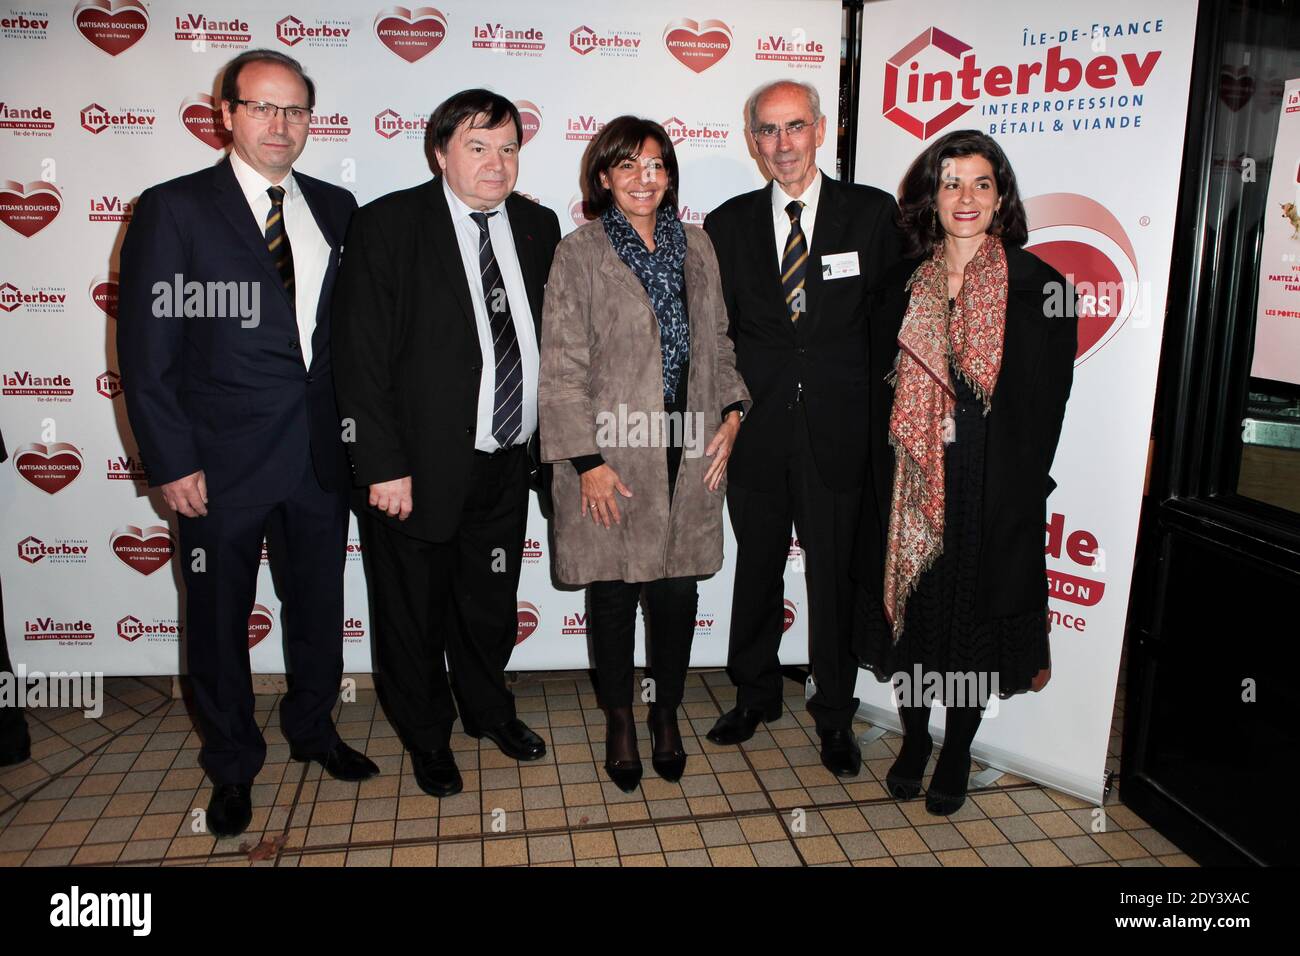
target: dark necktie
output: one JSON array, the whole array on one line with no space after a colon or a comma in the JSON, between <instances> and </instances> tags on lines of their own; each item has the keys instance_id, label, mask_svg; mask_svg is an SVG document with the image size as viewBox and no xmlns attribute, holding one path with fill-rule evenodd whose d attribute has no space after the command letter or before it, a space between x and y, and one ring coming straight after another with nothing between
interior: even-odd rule
<instances>
[{"instance_id":1,"label":"dark necktie","mask_svg":"<svg viewBox=\"0 0 1300 956\"><path fill-rule=\"evenodd\" d=\"M791 228L781 262L781 279L783 290L792 321L797 321L804 310L804 291L808 253L806 238L800 224L801 213L804 203L794 199L784 208L791 221Z\"/></svg>"},{"instance_id":2,"label":"dark necktie","mask_svg":"<svg viewBox=\"0 0 1300 956\"><path fill-rule=\"evenodd\" d=\"M495 258L489 234L488 219L497 213L474 212L470 214L480 230L479 261L482 287L493 341L495 365L495 383L491 433L502 449L514 444L522 428L523 382L522 358L506 292L500 270Z\"/></svg>"},{"instance_id":3,"label":"dark necktie","mask_svg":"<svg viewBox=\"0 0 1300 956\"><path fill-rule=\"evenodd\" d=\"M265 225L265 241L273 259L291 303L295 301L293 256L289 238L284 228L283 205L285 190L280 186L270 186L267 191L272 202Z\"/></svg>"}]
</instances>

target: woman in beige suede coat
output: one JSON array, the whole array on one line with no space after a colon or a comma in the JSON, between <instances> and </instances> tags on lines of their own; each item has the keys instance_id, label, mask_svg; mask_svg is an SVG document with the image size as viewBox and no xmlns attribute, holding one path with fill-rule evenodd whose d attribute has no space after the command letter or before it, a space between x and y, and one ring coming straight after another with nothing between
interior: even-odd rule
<instances>
[{"instance_id":1,"label":"woman in beige suede coat","mask_svg":"<svg viewBox=\"0 0 1300 956\"><path fill-rule=\"evenodd\" d=\"M609 716L605 769L620 788L634 790L641 774L632 714L635 613L642 593L645 597L652 686L649 719L656 769L666 779L679 779L686 764L675 716L682 697L695 622L698 580L722 567L724 470L750 397L736 369L715 253L705 232L676 220L677 166L670 139L657 122L621 116L604 127L584 156L583 177L589 212L600 216L565 238L557 249L547 286L543 322L538 406L542 459L553 464L555 574L562 583L588 586L588 619L600 699Z\"/></svg>"}]
</instances>

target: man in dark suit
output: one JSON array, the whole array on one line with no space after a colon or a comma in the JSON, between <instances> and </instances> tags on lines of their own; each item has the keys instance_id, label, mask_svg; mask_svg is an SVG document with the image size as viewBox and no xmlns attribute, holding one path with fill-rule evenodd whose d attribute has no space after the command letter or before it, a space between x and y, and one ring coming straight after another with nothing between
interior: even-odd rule
<instances>
[{"instance_id":1,"label":"man in dark suit","mask_svg":"<svg viewBox=\"0 0 1300 956\"><path fill-rule=\"evenodd\" d=\"M704 225L717 251L739 369L754 400L730 459L727 506L738 545L729 642L728 673L737 688L736 706L720 718L708 735L716 743L735 744L751 738L760 721L778 719L782 712L782 681L778 652L783 626L783 579L793 522L806 558L811 660L816 692L807 705L820 733L822 762L837 775L856 776L862 759L850 726L858 704L854 692L858 668L850 650L851 589L848 576L862 484L867 473L867 291L901 254L894 199L879 189L834 181L817 170L816 153L827 130L814 87L782 80L759 89L746 104L749 137L772 180L765 188L730 199L707 217Z\"/></svg>"},{"instance_id":2,"label":"man in dark suit","mask_svg":"<svg viewBox=\"0 0 1300 956\"><path fill-rule=\"evenodd\" d=\"M331 719L342 676L343 585L349 479L332 386L329 304L343 238L356 204L350 192L291 169L305 145L315 89L296 61L275 51L253 50L229 63L222 80L223 120L233 139L232 153L216 166L150 188L141 196L122 248L118 350L128 415L153 485L179 514L180 554L187 595L186 650L203 746L200 762L215 785L206 820L210 832L223 836L242 833L251 818L250 788L267 751L254 711L247 634L264 534L269 536L273 561L282 542L285 567L281 588L290 689L282 704L281 725L295 760L317 760L335 778L358 781L379 772L374 763L341 741Z\"/></svg>"},{"instance_id":3,"label":"man in dark suit","mask_svg":"<svg viewBox=\"0 0 1300 956\"><path fill-rule=\"evenodd\" d=\"M519 760L540 759L546 744L519 719L503 675L517 636L517 592L527 520L530 440L536 431L538 359L543 290L560 233L555 213L514 193L523 128L515 105L497 94L475 89L455 94L433 112L430 133L439 174L427 183L382 197L359 210L351 228L334 308L338 400L345 427L355 429L349 448L356 485L365 490L360 522L372 601L373 647L378 690L388 714L409 752L416 780L425 793L452 795L464 786L448 743L458 707L467 734L492 739L504 753Z\"/></svg>"}]
</instances>

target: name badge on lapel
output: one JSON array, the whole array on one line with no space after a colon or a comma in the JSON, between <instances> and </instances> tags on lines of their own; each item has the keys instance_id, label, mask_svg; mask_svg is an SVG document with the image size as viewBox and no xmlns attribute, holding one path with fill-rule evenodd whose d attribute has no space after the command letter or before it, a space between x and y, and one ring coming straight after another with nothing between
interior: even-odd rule
<instances>
[{"instance_id":1,"label":"name badge on lapel","mask_svg":"<svg viewBox=\"0 0 1300 956\"><path fill-rule=\"evenodd\" d=\"M857 251L824 255L821 259L821 271L823 280L830 280L860 275L859 261Z\"/></svg>"}]
</instances>

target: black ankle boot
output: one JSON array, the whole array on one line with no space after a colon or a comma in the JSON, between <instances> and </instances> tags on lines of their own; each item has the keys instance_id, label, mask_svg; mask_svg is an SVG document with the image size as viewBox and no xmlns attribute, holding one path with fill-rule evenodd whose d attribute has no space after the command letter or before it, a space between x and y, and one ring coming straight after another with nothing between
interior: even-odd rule
<instances>
[{"instance_id":1,"label":"black ankle boot","mask_svg":"<svg viewBox=\"0 0 1300 956\"><path fill-rule=\"evenodd\" d=\"M933 741L928 731L929 706L899 707L904 733L903 745L898 756L887 774L886 783L889 792L896 800L910 800L919 795L925 769L933 749Z\"/></svg>"},{"instance_id":2,"label":"black ankle boot","mask_svg":"<svg viewBox=\"0 0 1300 956\"><path fill-rule=\"evenodd\" d=\"M649 707L648 725L652 742L652 765L661 778L670 782L678 782L684 773L687 757L682 745L677 723L677 709L662 708L653 704Z\"/></svg>"},{"instance_id":3,"label":"black ankle boot","mask_svg":"<svg viewBox=\"0 0 1300 956\"><path fill-rule=\"evenodd\" d=\"M605 770L610 779L625 793L632 793L639 785L643 770L636 744L635 726L632 708L628 707L607 708L607 725ZM631 755L615 758L611 755L616 752Z\"/></svg>"}]
</instances>

